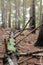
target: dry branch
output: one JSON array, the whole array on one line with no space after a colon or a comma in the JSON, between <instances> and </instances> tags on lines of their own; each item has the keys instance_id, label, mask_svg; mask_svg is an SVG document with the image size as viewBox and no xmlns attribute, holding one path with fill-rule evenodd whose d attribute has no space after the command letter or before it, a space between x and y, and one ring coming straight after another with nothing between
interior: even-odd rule
<instances>
[{"instance_id":1,"label":"dry branch","mask_svg":"<svg viewBox=\"0 0 43 65\"><path fill-rule=\"evenodd\" d=\"M34 31L38 29L39 27L43 25L43 23L41 24L37 27L34 29L22 39L18 42L15 44L17 45L27 37Z\"/></svg>"}]
</instances>

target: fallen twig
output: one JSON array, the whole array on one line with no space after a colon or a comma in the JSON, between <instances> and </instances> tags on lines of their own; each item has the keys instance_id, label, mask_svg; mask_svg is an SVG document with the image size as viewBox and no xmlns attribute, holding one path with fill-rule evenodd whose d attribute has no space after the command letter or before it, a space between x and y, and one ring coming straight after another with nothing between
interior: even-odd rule
<instances>
[{"instance_id":1,"label":"fallen twig","mask_svg":"<svg viewBox=\"0 0 43 65\"><path fill-rule=\"evenodd\" d=\"M28 56L26 55L31 56L32 56L32 54L40 53L43 52L43 49L40 49L36 50L30 51L26 53L17 53L18 56Z\"/></svg>"}]
</instances>

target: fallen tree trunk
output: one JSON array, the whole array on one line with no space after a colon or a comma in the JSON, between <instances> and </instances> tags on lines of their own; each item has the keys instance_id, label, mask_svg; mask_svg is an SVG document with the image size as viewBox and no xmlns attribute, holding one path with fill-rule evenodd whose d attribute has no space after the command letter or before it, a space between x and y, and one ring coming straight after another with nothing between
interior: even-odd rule
<instances>
[{"instance_id":1,"label":"fallen tree trunk","mask_svg":"<svg viewBox=\"0 0 43 65\"><path fill-rule=\"evenodd\" d=\"M43 49L39 49L39 50L30 51L30 52L24 54L20 54L20 56L27 56L28 54L29 57L17 63L19 64L23 63L23 62L28 60L32 58L33 54L35 54L43 52ZM35 64L37 64L36 62ZM31 56L31 57L30 58L30 56Z\"/></svg>"},{"instance_id":2,"label":"fallen tree trunk","mask_svg":"<svg viewBox=\"0 0 43 65\"><path fill-rule=\"evenodd\" d=\"M43 25L43 23L41 24L37 27L34 29L22 39L18 42L15 44L17 45L27 37L34 31L38 29L39 27Z\"/></svg>"},{"instance_id":3,"label":"fallen tree trunk","mask_svg":"<svg viewBox=\"0 0 43 65\"><path fill-rule=\"evenodd\" d=\"M33 17L30 18L30 19L26 24L19 34L17 34L18 32L15 33L18 35L14 36L14 38L17 38L25 29L27 25L32 19Z\"/></svg>"},{"instance_id":4,"label":"fallen tree trunk","mask_svg":"<svg viewBox=\"0 0 43 65\"><path fill-rule=\"evenodd\" d=\"M19 53L21 54L17 53L17 54L19 57L22 56L32 56L32 54L41 53L43 52L43 49L40 49L36 50L30 51L26 53Z\"/></svg>"}]
</instances>

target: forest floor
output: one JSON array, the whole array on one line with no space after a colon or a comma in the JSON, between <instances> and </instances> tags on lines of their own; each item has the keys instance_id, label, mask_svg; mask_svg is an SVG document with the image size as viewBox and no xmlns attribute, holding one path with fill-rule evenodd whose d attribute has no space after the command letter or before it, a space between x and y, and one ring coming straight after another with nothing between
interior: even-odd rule
<instances>
[{"instance_id":1,"label":"forest floor","mask_svg":"<svg viewBox=\"0 0 43 65\"><path fill-rule=\"evenodd\" d=\"M39 34L39 30L37 30L35 34L31 34L22 41L19 43L18 42L17 49L19 53L25 53L26 53L26 52L38 50L39 48L34 46L34 45L38 38ZM31 57L27 56L23 56L19 58L19 61L20 65L30 65L41 64L41 62L43 62L42 60L40 63L40 59L36 57L30 56ZM32 31L29 30L25 30L23 33L16 38L16 42L20 41L22 39L28 34ZM27 59L27 60L26 61L26 59ZM39 59L39 60L38 61L38 59Z\"/></svg>"},{"instance_id":2,"label":"forest floor","mask_svg":"<svg viewBox=\"0 0 43 65\"><path fill-rule=\"evenodd\" d=\"M26 53L30 51L38 50L40 48L34 46L35 43L37 40L39 34L39 30L37 30L35 34L31 34L22 41L16 46L17 50L19 53ZM18 63L20 63L20 65L35 65L36 63L38 64L41 65L41 63L43 62L43 60L41 61L40 58L36 56L34 57L34 56L22 56L22 57L19 57ZM7 40L9 36L9 34L11 30L9 29L8 30L4 30L2 29L2 30L0 30L0 40L2 40L3 41L5 37ZM23 33L16 38L16 43L19 42L20 40L23 39L25 36L31 32L30 30L25 30ZM17 33L18 34L19 32ZM1 41L0 41L1 42ZM5 50L5 49L4 49ZM43 65L43 64L42 64Z\"/></svg>"}]
</instances>

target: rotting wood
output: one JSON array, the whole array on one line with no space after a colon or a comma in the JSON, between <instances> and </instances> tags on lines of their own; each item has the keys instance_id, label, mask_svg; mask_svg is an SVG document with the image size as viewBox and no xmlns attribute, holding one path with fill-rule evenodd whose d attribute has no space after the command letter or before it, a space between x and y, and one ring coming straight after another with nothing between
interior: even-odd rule
<instances>
[{"instance_id":1,"label":"rotting wood","mask_svg":"<svg viewBox=\"0 0 43 65\"><path fill-rule=\"evenodd\" d=\"M43 49L40 49L36 50L30 51L26 53L17 53L18 56L28 56L26 55L31 56L33 55L31 54L42 53L43 51Z\"/></svg>"},{"instance_id":2,"label":"rotting wood","mask_svg":"<svg viewBox=\"0 0 43 65\"><path fill-rule=\"evenodd\" d=\"M42 56L41 55L40 53L40 55L35 53L39 53L43 52L42 50L43 50L43 49L40 50L30 51L29 56L29 57L17 63L20 64L26 61L31 59L31 57L32 59L34 55ZM23 56L27 54L25 53L21 55L23 55ZM36 64L40 64L38 63L33 63ZM31 56L31 54L32 54L32 55ZM31 63L30 62L30 64L31 64Z\"/></svg>"}]
</instances>

